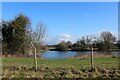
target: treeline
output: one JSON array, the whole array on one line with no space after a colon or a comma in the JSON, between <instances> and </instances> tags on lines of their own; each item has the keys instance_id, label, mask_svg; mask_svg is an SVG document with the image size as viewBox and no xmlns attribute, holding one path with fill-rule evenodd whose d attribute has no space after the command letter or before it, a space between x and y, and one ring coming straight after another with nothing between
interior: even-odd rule
<instances>
[{"instance_id":1,"label":"treeline","mask_svg":"<svg viewBox=\"0 0 120 80\"><path fill-rule=\"evenodd\" d=\"M66 41L68 42L63 41L56 45L52 45L46 46L44 44L44 38L46 35L46 25L42 23L38 24L35 28L35 30L32 30L31 23L30 19L26 16L22 14L19 14L19 15L15 17L11 20L9 21L5 21L3 20L1 24L0 22L0 31L1 35L0 36L0 40L2 40L2 43L1 42L0 45L2 44L2 50L2 54L21 54L32 53L33 49L32 46L36 47L37 52L40 52L41 50L45 50L49 49L46 47L53 48L55 50L63 51L72 50L78 51L81 50L90 50L91 46L92 48L93 46L94 50L105 51L116 50L120 49L120 40L115 39L117 38L110 32L108 31L104 31L98 36L100 37L90 36L84 36L80 38L77 42L73 43L70 41ZM2 38L1 36L2 34Z\"/></svg>"},{"instance_id":2,"label":"treeline","mask_svg":"<svg viewBox=\"0 0 120 80\"><path fill-rule=\"evenodd\" d=\"M40 50L45 50L46 48L47 47L43 45L43 41L45 34L45 25L42 23L40 23L37 27L36 25L36 30L33 31L31 27L31 23L30 19L26 16L22 14L19 14L19 15L15 17L11 20L9 21L5 21L3 20L0 26L2 35L2 54L24 54L32 52L32 48L33 49L31 45L31 44L35 46L38 52Z\"/></svg>"},{"instance_id":3,"label":"treeline","mask_svg":"<svg viewBox=\"0 0 120 80\"><path fill-rule=\"evenodd\" d=\"M120 48L120 40L116 40L118 39L110 32L108 31L105 31L101 32L101 34L96 36L94 36L90 35L92 36L84 36L79 39L79 40L74 43L73 43L70 41L64 42L66 41L62 41L58 44L53 46L54 45L49 45L49 47L53 47L55 49L53 50L65 51L69 50L76 51L83 51L90 50L91 46L94 50L100 51L104 51L119 50Z\"/></svg>"}]
</instances>

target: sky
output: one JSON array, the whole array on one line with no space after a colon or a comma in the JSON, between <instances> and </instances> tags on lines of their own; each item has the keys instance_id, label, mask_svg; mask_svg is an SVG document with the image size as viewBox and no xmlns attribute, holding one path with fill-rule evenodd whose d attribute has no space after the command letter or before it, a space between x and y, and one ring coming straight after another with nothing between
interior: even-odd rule
<instances>
[{"instance_id":1,"label":"sky","mask_svg":"<svg viewBox=\"0 0 120 80\"><path fill-rule=\"evenodd\" d=\"M41 22L47 25L47 34L46 43L51 44L56 44L61 41L63 40L67 41L69 40L73 42L77 41L80 37L93 34L96 35L103 31L109 31L115 34L117 34L118 30L118 3L116 2L3 2L2 5L2 19L7 21L11 20L20 13L22 13L30 18L31 22L31 26L34 31L36 26L37 25Z\"/></svg>"},{"instance_id":2,"label":"sky","mask_svg":"<svg viewBox=\"0 0 120 80\"><path fill-rule=\"evenodd\" d=\"M29 2L27 1L32 2L118 2L120 0L0 0L3 2Z\"/></svg>"}]
</instances>

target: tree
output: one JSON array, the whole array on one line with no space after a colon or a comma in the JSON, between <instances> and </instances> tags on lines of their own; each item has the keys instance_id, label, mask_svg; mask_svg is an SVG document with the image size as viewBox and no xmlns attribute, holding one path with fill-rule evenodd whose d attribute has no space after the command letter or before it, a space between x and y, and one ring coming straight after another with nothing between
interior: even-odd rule
<instances>
[{"instance_id":1,"label":"tree","mask_svg":"<svg viewBox=\"0 0 120 80\"><path fill-rule=\"evenodd\" d=\"M25 52L24 46L26 43L26 34L27 28L30 24L30 21L28 17L22 14L20 14L12 23L12 27L15 29L13 30L14 36L14 40L15 38L14 42L16 42L16 44L18 47L18 49L21 49L19 51L24 54ZM19 45L20 46L18 46L18 45Z\"/></svg>"},{"instance_id":2,"label":"tree","mask_svg":"<svg viewBox=\"0 0 120 80\"><path fill-rule=\"evenodd\" d=\"M32 40L32 41L34 44L37 50L38 51L42 49L45 49L45 46L42 44L44 44L44 40L46 36L46 25L42 23L41 22L38 26L37 24L35 31L34 30L31 36Z\"/></svg>"},{"instance_id":3,"label":"tree","mask_svg":"<svg viewBox=\"0 0 120 80\"><path fill-rule=\"evenodd\" d=\"M66 43L69 49L70 48L72 47L72 42L71 41L67 41Z\"/></svg>"},{"instance_id":4,"label":"tree","mask_svg":"<svg viewBox=\"0 0 120 80\"><path fill-rule=\"evenodd\" d=\"M46 33L46 25L42 23L38 24L40 25L37 25L36 29L33 33L33 36L32 36L34 43L36 43L43 44Z\"/></svg>"},{"instance_id":5,"label":"tree","mask_svg":"<svg viewBox=\"0 0 120 80\"><path fill-rule=\"evenodd\" d=\"M117 42L117 46L120 50L120 40L118 40Z\"/></svg>"},{"instance_id":6,"label":"tree","mask_svg":"<svg viewBox=\"0 0 120 80\"><path fill-rule=\"evenodd\" d=\"M0 56L2 52L2 22L0 22Z\"/></svg>"},{"instance_id":7,"label":"tree","mask_svg":"<svg viewBox=\"0 0 120 80\"><path fill-rule=\"evenodd\" d=\"M6 49L10 47L6 44L9 44L10 41L7 41L13 39L9 37L12 37L9 35L12 35L11 31L12 31L9 26L9 23L4 21L2 21L2 39L3 37L2 44L2 53L9 53L9 51L10 50Z\"/></svg>"},{"instance_id":8,"label":"tree","mask_svg":"<svg viewBox=\"0 0 120 80\"><path fill-rule=\"evenodd\" d=\"M36 58L37 54L37 48L41 46L36 46L38 45L42 45L44 40L46 28L44 27L46 27L42 22L41 24L37 26L36 30L32 33L31 31L30 34L30 40L31 38L30 42L34 50L34 59L35 71L37 71L37 56Z\"/></svg>"},{"instance_id":9,"label":"tree","mask_svg":"<svg viewBox=\"0 0 120 80\"><path fill-rule=\"evenodd\" d=\"M88 37L82 37L74 44L73 45L72 50L87 50L87 46L88 48L90 43Z\"/></svg>"},{"instance_id":10,"label":"tree","mask_svg":"<svg viewBox=\"0 0 120 80\"><path fill-rule=\"evenodd\" d=\"M57 50L62 51L67 51L68 49L68 47L65 41L60 42L57 46Z\"/></svg>"},{"instance_id":11,"label":"tree","mask_svg":"<svg viewBox=\"0 0 120 80\"><path fill-rule=\"evenodd\" d=\"M28 27L30 22L28 17L25 16L21 14L20 14L11 21L7 22L2 22L2 27L3 25L2 30L3 44L3 45L7 45L5 47L7 51L8 55L9 54L24 53L24 48L23 47L25 43L26 32L26 28Z\"/></svg>"},{"instance_id":12,"label":"tree","mask_svg":"<svg viewBox=\"0 0 120 80\"><path fill-rule=\"evenodd\" d=\"M89 47L90 49L92 42L92 38L90 36L86 36L85 41L87 48Z\"/></svg>"},{"instance_id":13,"label":"tree","mask_svg":"<svg viewBox=\"0 0 120 80\"><path fill-rule=\"evenodd\" d=\"M111 32L107 31L103 31L102 33L101 31L101 44L100 42L101 46L104 46L104 50L107 51L108 51L113 48L113 45L116 40L116 37L114 36L113 35Z\"/></svg>"}]
</instances>

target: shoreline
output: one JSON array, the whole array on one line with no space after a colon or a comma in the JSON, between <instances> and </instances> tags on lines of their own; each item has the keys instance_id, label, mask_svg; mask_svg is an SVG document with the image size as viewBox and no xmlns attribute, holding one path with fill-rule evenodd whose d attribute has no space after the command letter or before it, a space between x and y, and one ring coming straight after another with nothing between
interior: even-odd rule
<instances>
[{"instance_id":1,"label":"shoreline","mask_svg":"<svg viewBox=\"0 0 120 80\"><path fill-rule=\"evenodd\" d=\"M8 58L34 58L34 54L33 53L31 54L1 54L0 57L5 58L3 57ZM99 51L94 51L93 54L94 58L101 57L117 57L116 53L115 55L111 53L107 52ZM66 58L71 59L78 59L87 58L91 57L91 54L87 52L86 51L82 51L82 52L86 52L86 53L73 56L66 57ZM40 52L39 54L38 52L37 54L37 58L38 58L45 59L41 57L41 53L40 55L41 52L43 52L45 51L40 51ZM78 52L80 52L79 50ZM114 52L113 50L112 52ZM48 49L48 51L49 51L49 50ZM90 53L90 50L89 51ZM62 51L61 50L61 52L62 52ZM63 52L64 52L64 51L63 50Z\"/></svg>"},{"instance_id":2,"label":"shoreline","mask_svg":"<svg viewBox=\"0 0 120 80\"><path fill-rule=\"evenodd\" d=\"M17 54L13 54L15 55L1 55L0 57L3 58L34 58L34 55L22 54L17 55L19 54ZM64 59L84 59L92 57L91 56L91 54L81 54L79 55L67 57ZM106 54L100 53L102 54L98 53L94 53L93 57L95 58L104 57L109 57L113 58L111 57L115 58L118 57L111 54ZM37 55L37 58L46 59L39 56L41 55Z\"/></svg>"},{"instance_id":3,"label":"shoreline","mask_svg":"<svg viewBox=\"0 0 120 80\"><path fill-rule=\"evenodd\" d=\"M92 51L90 49L86 50L73 50L69 49L66 51ZM48 49L48 51L59 51L61 50L53 49ZM120 49L114 49L110 50L110 52L113 51L120 51ZM107 51L101 51L94 49L93 51L105 52Z\"/></svg>"}]
</instances>

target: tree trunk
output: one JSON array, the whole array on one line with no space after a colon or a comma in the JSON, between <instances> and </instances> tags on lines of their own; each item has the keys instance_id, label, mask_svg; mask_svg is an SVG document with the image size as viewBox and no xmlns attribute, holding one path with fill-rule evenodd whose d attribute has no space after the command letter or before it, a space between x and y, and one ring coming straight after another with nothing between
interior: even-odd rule
<instances>
[{"instance_id":1,"label":"tree trunk","mask_svg":"<svg viewBox=\"0 0 120 80\"><path fill-rule=\"evenodd\" d=\"M35 71L37 71L37 61L36 52L36 48L31 41L31 44L34 49L34 63Z\"/></svg>"}]
</instances>

